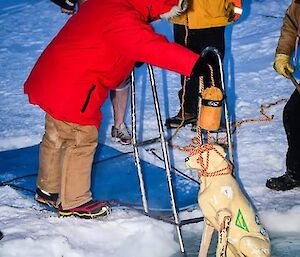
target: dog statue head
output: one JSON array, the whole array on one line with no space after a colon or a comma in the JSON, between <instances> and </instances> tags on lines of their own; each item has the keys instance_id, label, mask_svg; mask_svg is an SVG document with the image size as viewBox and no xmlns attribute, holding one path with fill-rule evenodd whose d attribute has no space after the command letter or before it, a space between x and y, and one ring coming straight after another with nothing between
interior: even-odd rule
<instances>
[{"instance_id":1,"label":"dog statue head","mask_svg":"<svg viewBox=\"0 0 300 257\"><path fill-rule=\"evenodd\" d=\"M202 172L211 173L226 169L228 167L229 163L227 159L226 158L226 154L224 148L217 144L210 145L208 144L204 144L199 147L196 148L191 151L190 150L189 156L185 159L185 163L188 168L192 169L196 169L200 171L200 173Z\"/></svg>"}]
</instances>

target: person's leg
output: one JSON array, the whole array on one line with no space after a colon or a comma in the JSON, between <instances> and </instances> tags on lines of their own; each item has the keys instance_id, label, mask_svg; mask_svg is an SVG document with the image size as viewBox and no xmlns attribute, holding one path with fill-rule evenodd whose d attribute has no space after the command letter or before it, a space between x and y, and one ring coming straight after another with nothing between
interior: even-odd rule
<instances>
[{"instance_id":1,"label":"person's leg","mask_svg":"<svg viewBox=\"0 0 300 257\"><path fill-rule=\"evenodd\" d=\"M128 87L121 90L111 90L110 92L110 96L113 108L114 120L114 127L119 128L120 128L121 124L124 123L124 119L126 111L128 99L129 89L129 87Z\"/></svg>"},{"instance_id":2,"label":"person's leg","mask_svg":"<svg viewBox=\"0 0 300 257\"><path fill-rule=\"evenodd\" d=\"M181 74L181 85L182 87L178 93L180 104L182 108L182 104L183 100L184 100L184 112L194 115L192 116L196 116L196 111L195 113L196 108L195 104L191 101L191 96L195 95L198 96L199 88L198 78L191 77L187 79L183 76ZM186 30L185 26L181 25L174 24L174 41L179 44L188 48L194 51L194 50L190 48L192 43L195 39L194 33L191 33L191 30L186 31ZM188 32L187 39L187 43L186 40L186 35ZM184 99L182 97L184 93Z\"/></svg>"},{"instance_id":3,"label":"person's leg","mask_svg":"<svg viewBox=\"0 0 300 257\"><path fill-rule=\"evenodd\" d=\"M288 148L286 160L287 172L292 178L300 181L300 158L299 160L300 152L300 133L299 135L300 127L300 119L299 121L300 113L300 94L296 89L284 108L283 117L284 126L287 137L288 144Z\"/></svg>"},{"instance_id":4,"label":"person's leg","mask_svg":"<svg viewBox=\"0 0 300 257\"><path fill-rule=\"evenodd\" d=\"M178 25L174 24L174 41L182 45L199 54L208 46L217 48L223 60L225 48L225 39L224 35L225 27L218 27L206 29L189 29L187 32L184 25ZM183 107L185 112L184 117L187 117L185 124L192 123L197 119L198 106L199 92L199 77L191 77L185 80L183 76L181 76L181 83L182 87L178 94L181 107L182 105L182 97L184 93L184 103ZM182 109L180 109L179 113L175 116L166 120L166 125L170 128L174 128L178 126L181 122L182 113ZM207 84L210 78L210 74L205 75L205 83ZM218 77L214 80L218 83L220 79L218 75ZM186 35L188 32L187 39L186 43Z\"/></svg>"},{"instance_id":5,"label":"person's leg","mask_svg":"<svg viewBox=\"0 0 300 257\"><path fill-rule=\"evenodd\" d=\"M196 113L194 112L195 108L194 109L193 103L190 102L187 96L187 94L192 94L194 93L198 95L198 94L197 90L193 87L193 85L189 80L190 78L186 79L185 76L180 75L180 81L182 88L179 90L178 95L180 105L180 109L176 115L172 117L166 119L166 123L165 124L167 128L176 128L180 126L180 125L184 125L192 123L196 121L196 117L197 117ZM174 41L179 44L183 46L186 46L186 31L185 26L176 24L174 24L173 27L174 37ZM184 94L184 99L183 97Z\"/></svg>"},{"instance_id":6,"label":"person's leg","mask_svg":"<svg viewBox=\"0 0 300 257\"><path fill-rule=\"evenodd\" d=\"M114 125L112 126L111 135L114 140L121 143L121 144L126 145L131 144L131 136L125 123L124 120L127 106L129 90L130 83L130 79L129 77L115 90L110 91L110 96L113 108L114 118Z\"/></svg>"},{"instance_id":7,"label":"person's leg","mask_svg":"<svg viewBox=\"0 0 300 257\"><path fill-rule=\"evenodd\" d=\"M55 120L55 124L61 138L64 142L63 147L64 151L62 156L61 177L60 202L62 209L70 209L79 206L88 202L93 198L90 190L91 182L91 172L93 159L98 141L98 131L95 126L89 125L82 126L77 124Z\"/></svg>"},{"instance_id":8,"label":"person's leg","mask_svg":"<svg viewBox=\"0 0 300 257\"><path fill-rule=\"evenodd\" d=\"M45 132L42 141L40 145L39 168L38 176L37 181L37 187L49 193L59 193L60 189L60 184L61 174L60 174L62 147L63 142L61 140L52 118L50 115L46 114L45 119Z\"/></svg>"},{"instance_id":9,"label":"person's leg","mask_svg":"<svg viewBox=\"0 0 300 257\"><path fill-rule=\"evenodd\" d=\"M62 147L63 142L60 138L53 119L50 115L46 114L45 117L45 132L42 141L40 145L39 162L39 169L38 173L36 194L35 198L38 202L50 205L55 207L58 197L58 193L60 192L61 172L61 158L63 150Z\"/></svg>"},{"instance_id":10,"label":"person's leg","mask_svg":"<svg viewBox=\"0 0 300 257\"><path fill-rule=\"evenodd\" d=\"M39 173L37 183L37 187L46 192L59 194L59 201L63 209L67 209L79 206L91 200L90 184L92 163L98 140L98 129L94 126L83 126L73 123L56 120L47 113L46 120L45 134L40 149L40 162Z\"/></svg>"},{"instance_id":11,"label":"person's leg","mask_svg":"<svg viewBox=\"0 0 300 257\"><path fill-rule=\"evenodd\" d=\"M110 213L110 207L108 202L92 200L92 195L90 190L91 184L91 176L92 164L98 141L98 131L96 127L92 125L81 125L73 123L60 121L52 118L55 127L62 142L61 167L60 166L61 178L60 189L58 203L58 212L60 216L73 216L90 219L106 215Z\"/></svg>"},{"instance_id":12,"label":"person's leg","mask_svg":"<svg viewBox=\"0 0 300 257\"><path fill-rule=\"evenodd\" d=\"M194 52L200 54L207 47L215 47L219 52L222 60L223 60L225 48L225 36L224 38L225 27L213 27L206 29L192 29L188 32L190 38L188 42L188 48ZM192 108L192 112L197 114L198 110L199 90L199 77L193 77L193 75L187 83L186 94L185 98L186 108ZM214 78L216 85L220 85L220 77L218 68L215 62L210 62L213 68L214 74ZM211 77L210 73L204 75L204 84L206 85L210 84ZM217 60L211 60L216 61Z\"/></svg>"},{"instance_id":13,"label":"person's leg","mask_svg":"<svg viewBox=\"0 0 300 257\"><path fill-rule=\"evenodd\" d=\"M300 127L300 119L299 121L300 113L300 96L299 91L295 90L287 103L284 108L283 115L283 122L287 138L288 144L288 148L286 158L286 173L283 175L275 178L271 178L267 180L266 185L268 188L276 190L289 190L295 187L300 187L300 158L299 160L300 152L300 133L299 135Z\"/></svg>"}]
</instances>

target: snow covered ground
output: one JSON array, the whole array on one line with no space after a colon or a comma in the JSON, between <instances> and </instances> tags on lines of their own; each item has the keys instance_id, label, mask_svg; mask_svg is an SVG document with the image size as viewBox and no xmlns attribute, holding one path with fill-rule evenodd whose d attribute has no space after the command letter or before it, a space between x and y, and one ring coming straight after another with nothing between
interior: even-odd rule
<instances>
[{"instance_id":1,"label":"snow covered ground","mask_svg":"<svg viewBox=\"0 0 300 257\"><path fill-rule=\"evenodd\" d=\"M4 237L0 242L0 257L22 256L27 257L38 257L42 255L49 257L99 257L104 256L125 257L174 257L180 256L175 230L173 226L142 216L134 212L118 210L104 220L96 221L79 220L74 218L62 219L44 210L31 199L8 187L0 187L0 230L4 233ZM38 108L28 104L27 98L23 93L23 83L39 55L68 18L60 13L58 8L49 1L35 0L0 0L0 151L25 147L39 143L43 132L43 112ZM282 98L288 98L294 89L291 82L277 75L272 67L272 63L284 12L290 1L264 0L244 0L244 17L233 26L228 27L226 32L227 50L225 61L226 82L232 119L237 120L260 117L259 112L260 105L274 102ZM241 126L234 135L235 172L242 186L257 209L261 218L271 237L274 257L299 257L300 243L300 205L299 188L288 192L272 192L265 187L265 182L268 177L283 174L285 166L285 155L287 146L281 116L284 102L274 106L266 112L275 115L271 122L248 123ZM137 84L138 127L139 139L145 139L157 136L156 122L152 100L152 95L145 67L138 69L136 76ZM164 118L174 114L178 111L177 91L180 87L178 74L161 70L156 68L155 73L162 112ZM188 256L197 256L202 224L184 226L183 234ZM109 100L102 109L106 116L100 132L100 142L114 147L122 151L127 151L129 147L122 147L111 142L109 134L112 121L111 107ZM182 146L188 144L194 135L189 128L183 128L175 138L175 143ZM185 170L183 163L185 154L173 149L171 153L172 162L180 169ZM164 21L155 22L156 30L172 38L171 25ZM151 155L142 150L143 158L157 165L162 164ZM200 215L198 209L190 213L182 213L183 218ZM130 125L130 114L126 121ZM214 255L213 248L209 256Z\"/></svg>"}]
</instances>

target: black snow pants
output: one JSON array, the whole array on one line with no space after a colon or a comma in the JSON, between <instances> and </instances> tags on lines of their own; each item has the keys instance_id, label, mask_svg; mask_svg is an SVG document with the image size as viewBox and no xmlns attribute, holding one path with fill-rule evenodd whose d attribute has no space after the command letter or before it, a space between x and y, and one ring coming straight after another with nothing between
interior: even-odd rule
<instances>
[{"instance_id":1,"label":"black snow pants","mask_svg":"<svg viewBox=\"0 0 300 257\"><path fill-rule=\"evenodd\" d=\"M287 173L292 176L295 180L300 180L300 93L296 90L295 90L288 101L284 108L283 115L283 122L286 134L287 135L288 147L286 158Z\"/></svg>"},{"instance_id":2,"label":"black snow pants","mask_svg":"<svg viewBox=\"0 0 300 257\"><path fill-rule=\"evenodd\" d=\"M220 27L215 27L204 29L188 29L187 45L186 47L196 53L200 54L205 48L209 46L217 48L223 61L225 49L225 40L224 36L225 28L224 26ZM185 112L192 113L196 115L198 107L199 85L199 77L190 77L186 84L186 89L184 103L184 108ZM184 25L180 25L174 24L174 41L179 44L185 46L185 41L186 31ZM180 104L182 99L183 89L182 88L178 93ZM204 76L206 82L210 77L210 73ZM183 87L184 80L184 76L181 76L181 84ZM218 78L214 79L217 84L220 80L219 75ZM180 62L180 56L179 59Z\"/></svg>"}]
</instances>

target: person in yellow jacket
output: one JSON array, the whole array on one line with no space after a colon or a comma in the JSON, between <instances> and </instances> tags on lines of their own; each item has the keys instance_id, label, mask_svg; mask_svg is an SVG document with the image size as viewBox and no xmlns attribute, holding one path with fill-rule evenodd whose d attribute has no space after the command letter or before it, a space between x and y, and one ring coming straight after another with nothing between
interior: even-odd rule
<instances>
[{"instance_id":1,"label":"person in yellow jacket","mask_svg":"<svg viewBox=\"0 0 300 257\"><path fill-rule=\"evenodd\" d=\"M174 38L175 42L180 44L199 54L207 47L209 46L217 48L223 60L225 49L225 41L224 36L225 30L225 26L239 19L242 12L242 4L241 0L194 0L189 3L187 12L178 17L172 19L171 22L174 23ZM184 103L184 114L182 113L182 109L179 110L178 114L173 117L166 119L166 126L169 128L177 128L181 123L184 125L194 123L197 119L199 87L199 78L195 77L192 77L186 81ZM178 93L180 102L182 104L183 87ZM184 86L184 76L181 76L181 85Z\"/></svg>"},{"instance_id":2,"label":"person in yellow jacket","mask_svg":"<svg viewBox=\"0 0 300 257\"><path fill-rule=\"evenodd\" d=\"M286 158L286 173L278 177L269 178L266 182L266 186L272 190L283 191L290 190L297 187L300 187L300 137L299 133L300 129L300 94L297 89L292 94L285 106L283 112L283 123L287 137L288 147ZM286 78L290 78L296 68L291 64L290 60L293 54L298 47L300 31L300 0L293 0L286 12L281 30L281 34L277 46L274 64L274 68L278 73Z\"/></svg>"}]
</instances>

